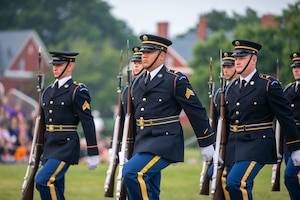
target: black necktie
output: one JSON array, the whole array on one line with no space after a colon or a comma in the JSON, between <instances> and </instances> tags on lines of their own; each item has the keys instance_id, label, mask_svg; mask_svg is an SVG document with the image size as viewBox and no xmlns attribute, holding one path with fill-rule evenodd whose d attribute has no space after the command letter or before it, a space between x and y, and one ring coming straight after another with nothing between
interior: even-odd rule
<instances>
[{"instance_id":1,"label":"black necktie","mask_svg":"<svg viewBox=\"0 0 300 200\"><path fill-rule=\"evenodd\" d=\"M144 82L145 80L145 85L146 85L150 82L151 78L151 76L149 72L147 72L146 76Z\"/></svg>"},{"instance_id":2,"label":"black necktie","mask_svg":"<svg viewBox=\"0 0 300 200\"><path fill-rule=\"evenodd\" d=\"M246 80L243 79L242 81L240 90L241 90L245 87L246 83Z\"/></svg>"}]
</instances>

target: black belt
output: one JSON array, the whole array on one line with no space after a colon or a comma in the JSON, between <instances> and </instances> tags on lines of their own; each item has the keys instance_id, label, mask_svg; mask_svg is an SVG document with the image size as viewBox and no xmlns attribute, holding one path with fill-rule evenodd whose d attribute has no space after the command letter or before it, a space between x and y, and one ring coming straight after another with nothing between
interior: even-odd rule
<instances>
[{"instance_id":1,"label":"black belt","mask_svg":"<svg viewBox=\"0 0 300 200\"><path fill-rule=\"evenodd\" d=\"M136 125L141 127L140 128L142 129L147 126L153 126L167 124L177 122L179 121L179 117L177 114L176 116L172 116L160 118L152 119L146 119L148 120L143 119L143 117L141 117L141 118L136 120Z\"/></svg>"},{"instance_id":2,"label":"black belt","mask_svg":"<svg viewBox=\"0 0 300 200\"><path fill-rule=\"evenodd\" d=\"M267 122L265 123L250 124L246 125L230 125L230 131L235 132L243 132L257 130L261 130L266 129L273 128L273 123L271 122Z\"/></svg>"},{"instance_id":3,"label":"black belt","mask_svg":"<svg viewBox=\"0 0 300 200\"><path fill-rule=\"evenodd\" d=\"M46 131L51 132L72 132L77 131L77 125L46 125Z\"/></svg>"}]
</instances>

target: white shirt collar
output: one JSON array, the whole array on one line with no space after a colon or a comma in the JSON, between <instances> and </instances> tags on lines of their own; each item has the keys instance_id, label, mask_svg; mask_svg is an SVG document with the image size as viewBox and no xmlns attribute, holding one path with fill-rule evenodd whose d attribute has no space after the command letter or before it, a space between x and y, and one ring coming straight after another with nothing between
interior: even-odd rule
<instances>
[{"instance_id":1,"label":"white shirt collar","mask_svg":"<svg viewBox=\"0 0 300 200\"><path fill-rule=\"evenodd\" d=\"M67 77L65 77L61 79L60 80L56 79L53 84L52 87L54 87L55 83L58 82L58 88L59 88L63 85L69 80L73 77L69 76Z\"/></svg>"},{"instance_id":2,"label":"white shirt collar","mask_svg":"<svg viewBox=\"0 0 300 200\"><path fill-rule=\"evenodd\" d=\"M162 65L158 67L151 72L150 71L151 79L149 80L152 80L157 74L161 69L163 67L163 63Z\"/></svg>"},{"instance_id":3,"label":"white shirt collar","mask_svg":"<svg viewBox=\"0 0 300 200\"><path fill-rule=\"evenodd\" d=\"M246 81L246 86L248 84L253 76L256 72L258 70L255 69L254 71L250 73L247 77L243 78L240 76L240 81L241 83L243 79L244 80Z\"/></svg>"}]
</instances>

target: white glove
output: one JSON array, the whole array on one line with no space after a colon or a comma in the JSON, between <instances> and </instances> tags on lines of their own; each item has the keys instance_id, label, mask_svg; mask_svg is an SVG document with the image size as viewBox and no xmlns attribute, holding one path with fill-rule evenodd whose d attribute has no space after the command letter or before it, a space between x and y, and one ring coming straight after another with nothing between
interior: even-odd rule
<instances>
[{"instance_id":1,"label":"white glove","mask_svg":"<svg viewBox=\"0 0 300 200\"><path fill-rule=\"evenodd\" d=\"M291 155L292 160L294 165L296 166L300 166L300 150L295 150L297 151L293 151Z\"/></svg>"},{"instance_id":2,"label":"white glove","mask_svg":"<svg viewBox=\"0 0 300 200\"><path fill-rule=\"evenodd\" d=\"M208 145L210 146L204 147L199 148L201 149L202 157L204 161L211 161L214 153L214 149L213 145Z\"/></svg>"},{"instance_id":3,"label":"white glove","mask_svg":"<svg viewBox=\"0 0 300 200\"><path fill-rule=\"evenodd\" d=\"M97 168L97 167L99 164L99 156L97 155L93 155L95 156L88 156L86 163L89 170L93 170L93 169Z\"/></svg>"}]
</instances>

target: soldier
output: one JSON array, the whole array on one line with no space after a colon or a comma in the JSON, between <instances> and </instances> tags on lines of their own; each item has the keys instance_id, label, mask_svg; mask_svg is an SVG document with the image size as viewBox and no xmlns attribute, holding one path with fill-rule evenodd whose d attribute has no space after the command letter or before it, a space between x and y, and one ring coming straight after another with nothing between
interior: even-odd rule
<instances>
[{"instance_id":1,"label":"soldier","mask_svg":"<svg viewBox=\"0 0 300 200\"><path fill-rule=\"evenodd\" d=\"M138 46L136 46L132 48L133 54L133 56L131 60L133 63L133 78L137 76L143 72L144 71L141 58L142 56L142 52L140 52L140 47Z\"/></svg>"},{"instance_id":2,"label":"soldier","mask_svg":"<svg viewBox=\"0 0 300 200\"><path fill-rule=\"evenodd\" d=\"M53 66L53 71L55 82L44 90L41 101L45 119L45 125L44 142L42 162L44 165L36 177L36 186L42 200L51 199L64 199L65 175L70 165L78 164L79 154L80 149L79 138L77 131L77 124L81 122L86 140L88 157L87 160L87 167L90 169L95 169L99 163L97 143L93 118L91 114L90 99L89 91L84 85L73 82L72 77L72 72L75 66L75 58L79 54L75 52L58 51L54 52L48 52L53 55L50 62Z\"/></svg>"},{"instance_id":3,"label":"soldier","mask_svg":"<svg viewBox=\"0 0 300 200\"><path fill-rule=\"evenodd\" d=\"M281 129L285 130L285 136L289 150L293 152L292 155L293 161L300 166L300 136L297 132L296 126L292 117L293 115L283 94L282 89L278 81L267 75L259 73L256 68L257 59L257 55L262 46L254 42L243 40L236 40L231 43L234 45L234 52L232 56L235 57L235 68L240 77L231 83L227 88L225 97L226 103L226 117L227 127L230 128L226 145L225 174L227 174L226 189L229 193L231 199L252 199L253 180L265 164L273 164L277 162L275 136L272 125L275 115L281 125Z\"/></svg>"},{"instance_id":4,"label":"soldier","mask_svg":"<svg viewBox=\"0 0 300 200\"><path fill-rule=\"evenodd\" d=\"M214 151L213 144L215 141L215 135L210 126L205 110L189 82L186 76L179 72L168 69L164 64L168 46L173 43L169 40L158 36L145 34L140 36L142 43L141 49L142 55L142 63L146 71L143 75L137 77L132 85L132 96L134 115L136 122L136 134L133 155L124 166L123 171L123 175L129 199L131 200L146 199L159 199L160 191L161 170L172 163L183 162L184 152L184 141L182 129L179 119L179 115L182 109L183 109L189 118L198 140L202 153L203 159L211 160Z\"/></svg>"},{"instance_id":5,"label":"soldier","mask_svg":"<svg viewBox=\"0 0 300 200\"><path fill-rule=\"evenodd\" d=\"M235 59L236 58L232 57L233 52L223 52L222 55L222 68L224 77L226 81L226 85L225 87L238 77L238 74L236 73L235 66ZM219 116L220 107L219 109L220 101L220 96L219 96L221 87L216 92L214 96L214 101L216 108L217 113L216 116Z\"/></svg>"},{"instance_id":6,"label":"soldier","mask_svg":"<svg viewBox=\"0 0 300 200\"><path fill-rule=\"evenodd\" d=\"M298 52L294 52L290 54L290 56L292 63L290 67L292 67L292 71L295 82L289 84L284 90L284 94L288 101L291 109L294 115L294 119L297 126L298 133L300 133L300 90L298 90L300 78L300 53ZM286 163L286 167L284 176L284 180L285 184L290 196L291 200L294 200L299 199L300 195L300 179L299 175L300 171L300 166L295 166L292 159L290 158L291 154L287 148L285 147L288 145L284 145L284 156ZM282 132L285 132L284 128Z\"/></svg>"}]
</instances>

